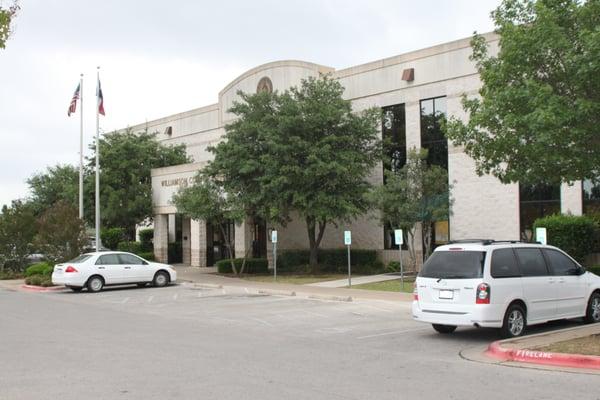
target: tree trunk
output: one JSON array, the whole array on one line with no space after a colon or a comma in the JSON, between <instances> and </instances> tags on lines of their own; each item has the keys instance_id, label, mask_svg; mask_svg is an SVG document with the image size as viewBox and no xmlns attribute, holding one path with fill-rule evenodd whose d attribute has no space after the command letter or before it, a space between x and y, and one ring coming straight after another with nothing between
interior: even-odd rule
<instances>
[{"instance_id":1,"label":"tree trunk","mask_svg":"<svg viewBox=\"0 0 600 400\"><path fill-rule=\"evenodd\" d=\"M318 262L318 250L322 240L326 226L326 221L322 220L318 222L318 232L316 232L317 228L316 218L312 217L307 217L306 220L309 242L310 255L309 256L309 263L312 274L313 273L317 272Z\"/></svg>"},{"instance_id":2,"label":"tree trunk","mask_svg":"<svg viewBox=\"0 0 600 400\"><path fill-rule=\"evenodd\" d=\"M412 269L412 271L417 272L417 264L415 246L415 234L416 226L411 229L407 230L409 241L408 251L410 260L410 266Z\"/></svg>"},{"instance_id":3,"label":"tree trunk","mask_svg":"<svg viewBox=\"0 0 600 400\"><path fill-rule=\"evenodd\" d=\"M423 247L423 251L424 257L423 261L426 261L429 256L430 256L431 252L431 240L432 230L431 223L422 223L422 229Z\"/></svg>"},{"instance_id":4,"label":"tree trunk","mask_svg":"<svg viewBox=\"0 0 600 400\"><path fill-rule=\"evenodd\" d=\"M222 223L218 223L219 226L227 248L229 252L230 259L230 263L232 268L232 271L237 277L239 274L235 265L235 255L232 250L231 241L230 243L229 237L226 233Z\"/></svg>"},{"instance_id":5,"label":"tree trunk","mask_svg":"<svg viewBox=\"0 0 600 400\"><path fill-rule=\"evenodd\" d=\"M256 225L255 224L254 218L252 218L251 231L252 240L250 246L251 247L246 248L243 261L242 260L242 265L240 268L239 275L243 275L245 268L247 259L250 251L252 251L253 245L253 241L256 233L255 230ZM246 242L248 242L247 239Z\"/></svg>"}]
</instances>

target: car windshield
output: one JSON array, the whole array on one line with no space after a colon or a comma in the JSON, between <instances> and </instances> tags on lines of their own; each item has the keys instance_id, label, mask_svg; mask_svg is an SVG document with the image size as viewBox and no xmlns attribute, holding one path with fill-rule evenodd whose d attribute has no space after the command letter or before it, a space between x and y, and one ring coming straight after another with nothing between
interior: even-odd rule
<instances>
[{"instance_id":1,"label":"car windshield","mask_svg":"<svg viewBox=\"0 0 600 400\"><path fill-rule=\"evenodd\" d=\"M483 275L484 262L486 253L481 251L435 251L429 258L423 266L419 274L420 277L444 279L470 279L481 278Z\"/></svg>"},{"instance_id":2,"label":"car windshield","mask_svg":"<svg viewBox=\"0 0 600 400\"><path fill-rule=\"evenodd\" d=\"M72 260L68 261L67 263L73 264L77 264L85 262L87 260L93 256L85 254L84 255L80 255Z\"/></svg>"}]
</instances>

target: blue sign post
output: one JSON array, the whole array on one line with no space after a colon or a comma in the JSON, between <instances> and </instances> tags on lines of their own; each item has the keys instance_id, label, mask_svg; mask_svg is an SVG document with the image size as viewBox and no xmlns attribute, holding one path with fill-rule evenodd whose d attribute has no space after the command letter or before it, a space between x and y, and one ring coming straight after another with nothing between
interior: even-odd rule
<instances>
[{"instance_id":1,"label":"blue sign post","mask_svg":"<svg viewBox=\"0 0 600 400\"><path fill-rule=\"evenodd\" d=\"M400 260L401 283L402 287L402 291L404 291L404 281L403 266L402 253L403 237L403 233L402 229L397 229L394 231L395 237L395 243L399 246Z\"/></svg>"},{"instance_id":2,"label":"blue sign post","mask_svg":"<svg viewBox=\"0 0 600 400\"><path fill-rule=\"evenodd\" d=\"M273 244L273 250L274 270L274 279L276 282L277 276L277 232L278 231L274 230L271 233L271 240Z\"/></svg>"},{"instance_id":3,"label":"blue sign post","mask_svg":"<svg viewBox=\"0 0 600 400\"><path fill-rule=\"evenodd\" d=\"M344 243L347 247L348 268L348 286L351 287L351 258L350 254L351 238L351 231L344 231Z\"/></svg>"}]
</instances>

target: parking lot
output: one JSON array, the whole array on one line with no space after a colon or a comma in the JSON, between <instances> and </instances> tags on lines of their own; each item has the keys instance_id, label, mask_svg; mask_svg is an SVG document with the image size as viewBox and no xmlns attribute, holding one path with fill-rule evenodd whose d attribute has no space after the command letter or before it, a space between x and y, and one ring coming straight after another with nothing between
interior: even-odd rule
<instances>
[{"instance_id":1,"label":"parking lot","mask_svg":"<svg viewBox=\"0 0 600 400\"><path fill-rule=\"evenodd\" d=\"M460 329L451 335L439 335L428 325L413 322L407 302L359 301L349 302L316 300L289 296L255 295L244 289L199 288L183 284L164 288L114 288L96 294L63 292L45 293L28 293L0 290L0 399L113 398L140 399L188 398L241 399L397 399L406 398L433 399L466 398L474 395L501 400L511 392L523 399L600 399L597 383L598 376L492 365L468 361L460 357L461 350L485 345L498 338L495 330ZM570 322L537 328L533 331L571 326Z\"/></svg>"}]
</instances>

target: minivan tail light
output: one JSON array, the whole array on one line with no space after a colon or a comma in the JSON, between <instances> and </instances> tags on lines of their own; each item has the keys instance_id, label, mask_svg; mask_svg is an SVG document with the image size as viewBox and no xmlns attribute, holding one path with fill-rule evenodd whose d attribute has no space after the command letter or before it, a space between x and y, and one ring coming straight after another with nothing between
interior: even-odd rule
<instances>
[{"instance_id":1,"label":"minivan tail light","mask_svg":"<svg viewBox=\"0 0 600 400\"><path fill-rule=\"evenodd\" d=\"M65 269L65 273L73 273L78 272L77 269L76 270L73 266L69 266Z\"/></svg>"},{"instance_id":2,"label":"minivan tail light","mask_svg":"<svg viewBox=\"0 0 600 400\"><path fill-rule=\"evenodd\" d=\"M413 285L413 299L414 301L418 301L419 300L418 293L417 285L416 280Z\"/></svg>"},{"instance_id":3,"label":"minivan tail light","mask_svg":"<svg viewBox=\"0 0 600 400\"><path fill-rule=\"evenodd\" d=\"M489 285L485 283L481 283L477 288L476 297L476 304L490 304L491 290L491 289Z\"/></svg>"}]
</instances>

